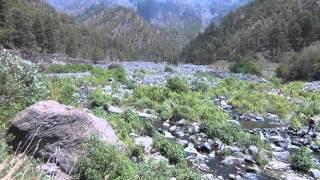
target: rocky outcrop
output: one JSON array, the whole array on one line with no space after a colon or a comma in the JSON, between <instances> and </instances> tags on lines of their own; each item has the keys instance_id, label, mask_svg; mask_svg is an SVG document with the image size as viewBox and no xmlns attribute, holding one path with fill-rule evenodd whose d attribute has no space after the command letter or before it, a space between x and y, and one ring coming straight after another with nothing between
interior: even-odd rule
<instances>
[{"instance_id":1,"label":"rocky outcrop","mask_svg":"<svg viewBox=\"0 0 320 180\"><path fill-rule=\"evenodd\" d=\"M22 152L26 150L34 152L35 156L46 161L55 163L65 172L71 171L79 155L81 155L81 143L88 138L94 135L99 137L108 143L118 145L121 149L125 147L116 135L112 128L106 121L86 112L83 112L73 107L60 104L54 101L43 101L35 104L18 114L13 121L9 130L10 134L14 135L15 138L9 142L18 152Z\"/></svg>"}]
</instances>

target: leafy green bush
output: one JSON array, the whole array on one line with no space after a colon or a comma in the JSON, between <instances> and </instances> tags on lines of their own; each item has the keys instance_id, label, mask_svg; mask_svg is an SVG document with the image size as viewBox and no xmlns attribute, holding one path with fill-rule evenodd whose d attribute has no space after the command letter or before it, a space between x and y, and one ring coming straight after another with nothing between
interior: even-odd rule
<instances>
[{"instance_id":1,"label":"leafy green bush","mask_svg":"<svg viewBox=\"0 0 320 180\"><path fill-rule=\"evenodd\" d=\"M178 93L187 92L188 92L190 88L188 84L183 80L180 79L176 77L177 78L171 78L167 80L166 87L167 87L171 90Z\"/></svg>"},{"instance_id":2,"label":"leafy green bush","mask_svg":"<svg viewBox=\"0 0 320 180\"><path fill-rule=\"evenodd\" d=\"M77 91L78 90L76 82L72 79L65 79L51 78L53 79L48 79L47 86L49 90L49 95L51 99L63 104L70 105L77 107L81 106L80 105L80 99L79 95Z\"/></svg>"},{"instance_id":3,"label":"leafy green bush","mask_svg":"<svg viewBox=\"0 0 320 180\"><path fill-rule=\"evenodd\" d=\"M312 158L312 154L308 147L300 147L298 151L291 156L291 166L295 169L301 171L308 172L308 170L312 168L314 165Z\"/></svg>"},{"instance_id":4,"label":"leafy green bush","mask_svg":"<svg viewBox=\"0 0 320 180\"><path fill-rule=\"evenodd\" d=\"M83 147L85 154L80 157L78 167L80 174L80 179L89 179L93 180L100 179L136 179L138 174L138 169L133 162L128 159L117 147L110 145L104 144L106 143L94 137L87 140L87 142L83 143Z\"/></svg>"},{"instance_id":5,"label":"leafy green bush","mask_svg":"<svg viewBox=\"0 0 320 180\"><path fill-rule=\"evenodd\" d=\"M239 73L250 74L259 75L261 74L261 70L259 68L256 63L253 62L253 60L241 60L236 62L229 67L229 70L234 73Z\"/></svg>"},{"instance_id":6,"label":"leafy green bush","mask_svg":"<svg viewBox=\"0 0 320 180\"><path fill-rule=\"evenodd\" d=\"M170 140L165 139L165 138L158 134L158 135L155 136L154 141L154 146L160 153L168 158L170 163L175 164L185 164L186 162L184 156L184 151L182 146Z\"/></svg>"},{"instance_id":7,"label":"leafy green bush","mask_svg":"<svg viewBox=\"0 0 320 180\"><path fill-rule=\"evenodd\" d=\"M131 147L131 157L136 157L139 163L140 162L144 161L144 147L140 145L133 145L135 146Z\"/></svg>"},{"instance_id":8,"label":"leafy green bush","mask_svg":"<svg viewBox=\"0 0 320 180\"><path fill-rule=\"evenodd\" d=\"M289 71L288 67L284 65L280 65L276 70L276 73L277 77L285 79L287 79L289 75Z\"/></svg>"},{"instance_id":9,"label":"leafy green bush","mask_svg":"<svg viewBox=\"0 0 320 180\"><path fill-rule=\"evenodd\" d=\"M88 98L90 105L91 108L102 107L106 108L110 105L112 101L112 97L110 95L106 95L103 90L104 89L99 88L94 91L95 92L90 93L89 97Z\"/></svg>"},{"instance_id":10,"label":"leafy green bush","mask_svg":"<svg viewBox=\"0 0 320 180\"><path fill-rule=\"evenodd\" d=\"M91 76L85 78L85 80L91 83L92 85L97 86L104 86L107 84L107 80L109 79L113 79L122 83L126 83L128 82L126 73L124 68L118 68L109 70L101 67L94 67L92 71L91 69Z\"/></svg>"},{"instance_id":11,"label":"leafy green bush","mask_svg":"<svg viewBox=\"0 0 320 180\"><path fill-rule=\"evenodd\" d=\"M173 103L171 100L167 100L165 101L160 105L159 110L160 115L161 119L165 120L173 118L172 117L174 112Z\"/></svg>"},{"instance_id":12,"label":"leafy green bush","mask_svg":"<svg viewBox=\"0 0 320 180\"><path fill-rule=\"evenodd\" d=\"M52 64L45 68L45 73L74 73L85 72L89 72L95 68L91 65L87 64L71 64L67 65L57 64Z\"/></svg>"},{"instance_id":13,"label":"leafy green bush","mask_svg":"<svg viewBox=\"0 0 320 180\"><path fill-rule=\"evenodd\" d=\"M16 113L20 111L41 99L45 99L47 95L47 89L41 76L38 74L37 69L31 62L23 60L19 57L12 55L6 51L0 51L0 127L4 123L8 123L9 119L13 117Z\"/></svg>"},{"instance_id":14,"label":"leafy green bush","mask_svg":"<svg viewBox=\"0 0 320 180\"><path fill-rule=\"evenodd\" d=\"M154 102L152 101L148 98L144 97L144 98L139 99L134 103L136 108L140 109L144 109L148 108L153 109L154 107Z\"/></svg>"},{"instance_id":15,"label":"leafy green bush","mask_svg":"<svg viewBox=\"0 0 320 180\"><path fill-rule=\"evenodd\" d=\"M251 144L255 144L256 143L256 139L255 137L248 134L243 131L242 130L240 126L235 124L226 122L211 121L207 121L201 125L201 131L205 133L211 138L217 138L228 144L232 143L237 142L243 145L247 146Z\"/></svg>"}]
</instances>

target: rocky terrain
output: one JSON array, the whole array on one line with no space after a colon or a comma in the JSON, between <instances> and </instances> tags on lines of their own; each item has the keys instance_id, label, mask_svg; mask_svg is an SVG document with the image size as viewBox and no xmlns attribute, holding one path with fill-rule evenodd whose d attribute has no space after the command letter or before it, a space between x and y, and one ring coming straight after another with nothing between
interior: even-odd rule
<instances>
[{"instance_id":1,"label":"rocky terrain","mask_svg":"<svg viewBox=\"0 0 320 180\"><path fill-rule=\"evenodd\" d=\"M97 65L50 65L42 71L48 83L49 93L43 100L48 99L59 101L40 101L18 113L10 124L9 132L16 137L7 142L20 152L24 150L33 151L32 155L47 162L38 164L37 169L52 177L64 179L75 176L72 165L80 170L80 176L95 177L109 171L96 168L113 166L119 174L112 174L112 177L125 177L126 169L117 169L111 160L101 161L112 156L122 158L120 166L129 166L136 170L123 179L133 178L135 173L144 173L143 167L148 167L152 176L162 176L151 169L160 167L152 166L147 162L166 163L166 179L198 179L320 179L319 160L320 146L319 141L320 133L307 134L307 124L305 116L311 108L316 114L317 110L315 105L319 90L319 82L295 82L287 84L279 84L273 79L268 80L258 76L214 70L209 66L203 66L187 64L172 65L165 63L139 62L122 62ZM86 141L92 134L100 136L107 143L115 144L120 150L112 151L106 147L98 146L99 142L90 139L91 143ZM300 171L300 161L309 167ZM30 142L28 148L21 146L21 142ZM94 174L81 174L83 172L94 170ZM90 145L82 146L80 142L86 142ZM314 118L318 121L320 117L317 113ZM80 164L74 163L79 158ZM169 173L168 168L175 171ZM180 173L185 170L189 173ZM299 156L300 151L304 157Z\"/></svg>"}]
</instances>

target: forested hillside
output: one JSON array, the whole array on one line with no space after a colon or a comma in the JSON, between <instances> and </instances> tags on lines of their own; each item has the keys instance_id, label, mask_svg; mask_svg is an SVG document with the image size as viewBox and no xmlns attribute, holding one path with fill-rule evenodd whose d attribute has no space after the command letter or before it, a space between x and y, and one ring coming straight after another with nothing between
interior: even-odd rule
<instances>
[{"instance_id":1,"label":"forested hillside","mask_svg":"<svg viewBox=\"0 0 320 180\"><path fill-rule=\"evenodd\" d=\"M109 52L113 54L119 53L115 55L121 59L125 59L164 60L168 60L172 61L177 60L183 44L186 44L183 38L176 33L160 28L158 28L146 22L142 17L138 16L134 10L128 9L123 7L107 8L103 6L94 6L77 18L78 21L86 27L95 29L105 37L108 37L119 44L116 48L117 52Z\"/></svg>"},{"instance_id":2,"label":"forested hillside","mask_svg":"<svg viewBox=\"0 0 320 180\"><path fill-rule=\"evenodd\" d=\"M183 51L181 57L181 61L205 64L211 63L217 60L232 60L236 57L241 56L247 56L252 57L258 55L272 61L278 61L280 56L285 52L298 51L307 46L320 39L320 12L319 8L320 4L318 0L255 0L255 1L231 13L224 18L220 26L212 24L207 30L192 41Z\"/></svg>"},{"instance_id":3,"label":"forested hillside","mask_svg":"<svg viewBox=\"0 0 320 180\"><path fill-rule=\"evenodd\" d=\"M132 11L124 8L108 9L101 9L92 16L83 17L83 23L75 22L74 18L57 12L41 0L12 0L8 1L4 0L0 0L0 42L3 47L10 49L17 49L29 52L52 53L64 53L74 57L96 60L109 59L118 60L126 60L143 59L154 60L161 59L171 61L176 60L182 48L181 43L177 44L178 39L171 34L154 27L146 22Z\"/></svg>"}]
</instances>

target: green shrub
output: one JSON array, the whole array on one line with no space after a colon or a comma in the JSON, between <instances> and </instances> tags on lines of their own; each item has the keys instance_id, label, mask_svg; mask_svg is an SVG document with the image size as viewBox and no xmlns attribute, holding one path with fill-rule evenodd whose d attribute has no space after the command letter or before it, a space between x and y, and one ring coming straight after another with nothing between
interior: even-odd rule
<instances>
[{"instance_id":1,"label":"green shrub","mask_svg":"<svg viewBox=\"0 0 320 180\"><path fill-rule=\"evenodd\" d=\"M104 142L96 138L91 138L84 143L83 142L83 147L85 154L80 157L78 167L80 174L80 179L96 180L97 179L137 179L138 169L130 159L116 147L111 145L108 145Z\"/></svg>"},{"instance_id":2,"label":"green shrub","mask_svg":"<svg viewBox=\"0 0 320 180\"><path fill-rule=\"evenodd\" d=\"M174 69L172 67L168 66L166 66L164 70L166 72L173 73L174 71Z\"/></svg>"},{"instance_id":3,"label":"green shrub","mask_svg":"<svg viewBox=\"0 0 320 180\"><path fill-rule=\"evenodd\" d=\"M105 108L109 107L110 104L111 106L112 101L112 97L110 95L106 95L103 89L99 88L94 91L95 92L90 93L89 97L88 98L90 105L91 108L101 107L105 107Z\"/></svg>"},{"instance_id":4,"label":"green shrub","mask_svg":"<svg viewBox=\"0 0 320 180\"><path fill-rule=\"evenodd\" d=\"M143 162L144 160L144 147L140 145L133 145L135 146L131 147L131 157L136 157L138 161L139 162Z\"/></svg>"},{"instance_id":5,"label":"green shrub","mask_svg":"<svg viewBox=\"0 0 320 180\"><path fill-rule=\"evenodd\" d=\"M124 69L124 66L123 65L114 63L115 64L110 64L108 67L109 70L118 69Z\"/></svg>"},{"instance_id":6,"label":"green shrub","mask_svg":"<svg viewBox=\"0 0 320 180\"><path fill-rule=\"evenodd\" d=\"M276 70L276 73L277 77L285 79L287 79L289 75L289 71L288 67L284 65L280 65Z\"/></svg>"},{"instance_id":7,"label":"green shrub","mask_svg":"<svg viewBox=\"0 0 320 180\"><path fill-rule=\"evenodd\" d=\"M91 65L87 64L74 64L70 65L55 64L51 64L45 69L45 73L76 73L85 72L89 72L95 68Z\"/></svg>"},{"instance_id":8,"label":"green shrub","mask_svg":"<svg viewBox=\"0 0 320 180\"><path fill-rule=\"evenodd\" d=\"M166 162L162 161L159 162L155 161L148 161L148 162L140 164L139 165L139 173L140 179L170 179L174 177L178 180L197 180L202 179L202 175L198 173L186 166L176 166L170 165Z\"/></svg>"},{"instance_id":9,"label":"green shrub","mask_svg":"<svg viewBox=\"0 0 320 180\"><path fill-rule=\"evenodd\" d=\"M75 81L71 79L62 79L54 78L52 79L48 79L48 84L47 84L49 91L49 95L51 100L54 100L60 103L77 107L81 106L80 105L80 98L78 92L77 93L78 88Z\"/></svg>"},{"instance_id":10,"label":"green shrub","mask_svg":"<svg viewBox=\"0 0 320 180\"><path fill-rule=\"evenodd\" d=\"M188 92L190 88L189 87L189 86L185 81L180 79L176 77L177 78L171 78L167 80L166 87L167 87L171 90L178 93Z\"/></svg>"},{"instance_id":11,"label":"green shrub","mask_svg":"<svg viewBox=\"0 0 320 180\"><path fill-rule=\"evenodd\" d=\"M186 162L184 156L184 151L182 146L170 140L165 139L165 138L160 135L156 135L154 139L154 147L163 155L168 158L170 163L175 164L185 164Z\"/></svg>"},{"instance_id":12,"label":"green shrub","mask_svg":"<svg viewBox=\"0 0 320 180\"><path fill-rule=\"evenodd\" d=\"M245 138L242 135L242 133L244 133L238 125L231 123L223 122L225 123L211 121L210 122L206 122L202 125L201 130L205 133L211 138L213 139L216 138L220 139L224 142L228 144L230 144L234 142L238 142L241 138Z\"/></svg>"},{"instance_id":13,"label":"green shrub","mask_svg":"<svg viewBox=\"0 0 320 180\"><path fill-rule=\"evenodd\" d=\"M193 84L193 90L196 91L207 92L209 88L208 84L201 82L195 81Z\"/></svg>"},{"instance_id":14,"label":"green shrub","mask_svg":"<svg viewBox=\"0 0 320 180\"><path fill-rule=\"evenodd\" d=\"M26 107L38 101L47 97L48 92L43 80L39 74L38 75L37 68L30 62L24 60L16 56L12 55L6 51L0 51L0 127L4 123L8 123L10 118L11 118L18 112L22 110Z\"/></svg>"},{"instance_id":15,"label":"green shrub","mask_svg":"<svg viewBox=\"0 0 320 180\"><path fill-rule=\"evenodd\" d=\"M164 102L160 105L159 110L160 115L161 119L165 120L173 118L172 117L174 112L173 103L171 100L168 100Z\"/></svg>"},{"instance_id":16,"label":"green shrub","mask_svg":"<svg viewBox=\"0 0 320 180\"><path fill-rule=\"evenodd\" d=\"M113 79L119 82L123 83L127 83L127 76L124 68L118 68L109 70L101 67L94 67L92 71L91 69L91 76L85 78L85 80L89 82L94 86L104 86L107 84L107 80L109 79Z\"/></svg>"},{"instance_id":17,"label":"green shrub","mask_svg":"<svg viewBox=\"0 0 320 180\"><path fill-rule=\"evenodd\" d=\"M229 70L234 73L240 73L249 74L260 75L261 73L261 71L255 62L252 61L254 60L241 60L236 62L229 67Z\"/></svg>"},{"instance_id":18,"label":"green shrub","mask_svg":"<svg viewBox=\"0 0 320 180\"><path fill-rule=\"evenodd\" d=\"M295 169L301 171L308 172L308 170L312 168L314 164L312 158L312 154L308 147L300 147L298 151L291 156L291 166Z\"/></svg>"},{"instance_id":19,"label":"green shrub","mask_svg":"<svg viewBox=\"0 0 320 180\"><path fill-rule=\"evenodd\" d=\"M139 99L134 103L136 108L140 109L144 109L148 108L153 109L154 107L154 102L152 101L148 98L144 97L144 98Z\"/></svg>"}]
</instances>

